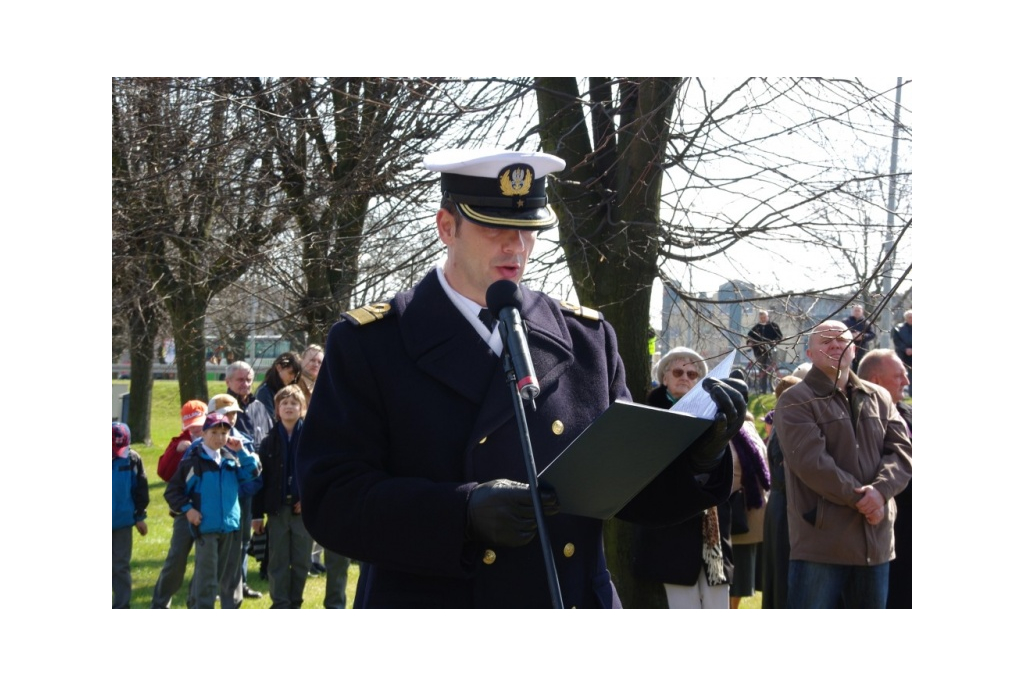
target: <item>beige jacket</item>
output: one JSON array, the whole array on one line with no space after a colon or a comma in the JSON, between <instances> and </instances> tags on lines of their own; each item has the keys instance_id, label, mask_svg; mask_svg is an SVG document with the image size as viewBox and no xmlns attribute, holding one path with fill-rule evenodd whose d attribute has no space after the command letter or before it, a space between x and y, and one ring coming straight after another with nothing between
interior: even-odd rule
<instances>
[{"instance_id":1,"label":"beige jacket","mask_svg":"<svg viewBox=\"0 0 1024 685\"><path fill-rule=\"evenodd\" d=\"M893 524L897 512L893 496L905 488L911 476L912 447L905 426L887 393L878 386L862 380L851 373L848 388L849 399L836 389L833 379L813 367L803 382L785 391L779 400L774 423L785 457L791 559L847 565L876 565L894 559ZM855 507L862 494L854 492L855 487L871 484L887 502L887 515L879 524L871 526Z\"/></svg>"}]
</instances>

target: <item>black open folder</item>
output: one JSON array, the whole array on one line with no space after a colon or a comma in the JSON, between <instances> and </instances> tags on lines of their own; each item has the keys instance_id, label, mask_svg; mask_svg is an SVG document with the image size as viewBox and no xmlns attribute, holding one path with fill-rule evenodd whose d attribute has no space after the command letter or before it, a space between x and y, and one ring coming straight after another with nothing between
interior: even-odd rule
<instances>
[{"instance_id":1,"label":"black open folder","mask_svg":"<svg viewBox=\"0 0 1024 685\"><path fill-rule=\"evenodd\" d=\"M557 494L561 512L601 519L610 519L703 433L714 422L678 412L617 400L565 449L538 477L541 483L553 487Z\"/></svg>"}]
</instances>

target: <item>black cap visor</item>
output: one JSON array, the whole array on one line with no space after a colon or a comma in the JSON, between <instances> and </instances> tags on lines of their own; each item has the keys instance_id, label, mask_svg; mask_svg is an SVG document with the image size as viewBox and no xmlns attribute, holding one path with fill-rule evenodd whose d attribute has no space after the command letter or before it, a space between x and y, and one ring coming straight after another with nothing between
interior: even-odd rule
<instances>
[{"instance_id":1,"label":"black cap visor","mask_svg":"<svg viewBox=\"0 0 1024 685\"><path fill-rule=\"evenodd\" d=\"M486 207L472 206L462 203L456 203L459 212L465 219L482 226L498 229L539 230L550 228L557 224L557 218L549 207L544 207L521 209Z\"/></svg>"}]
</instances>

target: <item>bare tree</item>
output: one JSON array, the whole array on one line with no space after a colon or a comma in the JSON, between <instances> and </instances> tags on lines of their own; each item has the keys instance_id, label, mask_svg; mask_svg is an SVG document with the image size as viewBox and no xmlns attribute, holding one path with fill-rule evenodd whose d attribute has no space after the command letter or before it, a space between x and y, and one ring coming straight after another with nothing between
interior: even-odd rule
<instances>
[{"instance_id":1,"label":"bare tree","mask_svg":"<svg viewBox=\"0 0 1024 685\"><path fill-rule=\"evenodd\" d=\"M563 156L569 165L552 185L560 221L560 239L580 301L603 310L619 334L620 350L634 398L646 395L650 371L647 331L652 280L671 275L671 264L703 261L747 242L758 242L778 255L784 246L808 239L807 229L827 206L845 206L852 187L887 174L862 175L831 147L837 130L861 136L873 135L888 123L877 94L856 81L749 79L736 84L706 84L699 79L591 77L584 81L573 78L535 78L539 116L539 134L545 151ZM626 606L664 606L662 588L637 580L629 571L634 533L628 524L613 522L605 529L610 566Z\"/></svg>"},{"instance_id":2,"label":"bare tree","mask_svg":"<svg viewBox=\"0 0 1024 685\"><path fill-rule=\"evenodd\" d=\"M291 218L301 250L301 277L282 272L282 283L295 291L294 309L304 317L304 328L310 340L323 340L340 313L352 306L355 294L385 291L379 286L392 282L394 273L419 273L436 255L436 245L424 205L437 199L427 197L437 180L420 169L421 157L445 140L464 144L479 135L470 121L478 110L494 111L493 98L486 89L459 80L330 77L319 79L298 78L271 80L249 79L253 102L266 123L286 201L279 206Z\"/></svg>"},{"instance_id":3,"label":"bare tree","mask_svg":"<svg viewBox=\"0 0 1024 685\"><path fill-rule=\"evenodd\" d=\"M246 85L237 79L130 79L113 80L114 116L113 120L115 213L123 219L113 225L126 231L122 238L131 243L170 318L174 335L181 401L208 396L205 372L205 315L212 297L242 275L265 244L285 227L284 219L271 210L271 196L276 185L265 135L260 134L262 123L239 98Z\"/></svg>"},{"instance_id":4,"label":"bare tree","mask_svg":"<svg viewBox=\"0 0 1024 685\"><path fill-rule=\"evenodd\" d=\"M166 317L159 305L159 299L152 287L151 282L141 270L142 262L130 253L128 241L116 240L113 248L112 291L112 301L115 320L124 321L128 339L131 367L135 372L130 375L129 395L130 399L128 411L127 422L134 440L147 444L151 443L150 420L153 380L153 367L160 328Z\"/></svg>"}]
</instances>

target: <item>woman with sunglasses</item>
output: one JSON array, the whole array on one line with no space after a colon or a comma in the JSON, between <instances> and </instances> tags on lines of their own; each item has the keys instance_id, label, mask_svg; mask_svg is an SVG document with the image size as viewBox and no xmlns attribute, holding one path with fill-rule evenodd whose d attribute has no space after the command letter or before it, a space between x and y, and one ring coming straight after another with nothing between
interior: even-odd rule
<instances>
[{"instance_id":1,"label":"woman with sunglasses","mask_svg":"<svg viewBox=\"0 0 1024 685\"><path fill-rule=\"evenodd\" d=\"M634 571L638 577L663 583L666 590L669 608L730 608L729 589L733 569L728 547L729 523L728 506L709 507L700 514L680 524L663 527L639 527ZM655 378L660 382L648 395L645 403L650 406L667 409L699 384L709 370L703 358L690 348L676 347L664 355L656 367ZM728 494L721 502L727 502Z\"/></svg>"},{"instance_id":2,"label":"woman with sunglasses","mask_svg":"<svg viewBox=\"0 0 1024 685\"><path fill-rule=\"evenodd\" d=\"M278 356L268 371L264 380L256 394L256 399L262 402L272 416L276 410L274 400L278 391L284 387L297 382L302 372L303 368L301 361L296 353L289 351Z\"/></svg>"}]
</instances>

